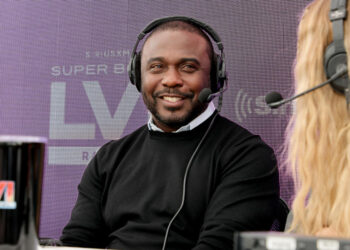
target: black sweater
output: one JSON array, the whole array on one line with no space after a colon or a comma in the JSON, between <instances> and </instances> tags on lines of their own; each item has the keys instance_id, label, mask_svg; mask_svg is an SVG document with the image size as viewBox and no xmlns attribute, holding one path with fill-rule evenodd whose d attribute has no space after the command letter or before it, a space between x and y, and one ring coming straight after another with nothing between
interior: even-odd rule
<instances>
[{"instance_id":1,"label":"black sweater","mask_svg":"<svg viewBox=\"0 0 350 250\"><path fill-rule=\"evenodd\" d=\"M110 142L102 147L86 169L78 189L79 193L70 221L63 231L61 241L66 245L103 248L107 247L123 250L160 250L167 225L181 203L184 172L190 158L214 116L193 130L179 133L165 133L149 131L145 126L119 140ZM194 158L188 175L184 207L172 225L167 243L167 249L232 249L233 231L258 230L269 230L273 220L279 194L278 173L273 152L261 139L234 123L218 115L211 130Z\"/></svg>"}]
</instances>

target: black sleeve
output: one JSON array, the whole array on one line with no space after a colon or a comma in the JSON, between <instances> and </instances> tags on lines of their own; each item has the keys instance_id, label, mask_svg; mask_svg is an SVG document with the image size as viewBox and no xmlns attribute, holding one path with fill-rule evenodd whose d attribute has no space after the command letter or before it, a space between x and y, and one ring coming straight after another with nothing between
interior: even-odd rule
<instances>
[{"instance_id":1,"label":"black sleeve","mask_svg":"<svg viewBox=\"0 0 350 250\"><path fill-rule=\"evenodd\" d=\"M279 188L278 171L274 154L272 150L257 137L249 142L244 143L238 148L232 149L230 154L220 155L224 165L219 178L219 182L208 206L197 245L193 249L197 250L214 249L232 249L233 243L233 232L238 231L266 231L270 230L278 204L279 192Z\"/></svg>"},{"instance_id":2,"label":"black sleeve","mask_svg":"<svg viewBox=\"0 0 350 250\"><path fill-rule=\"evenodd\" d=\"M60 239L64 245L69 246L87 247L98 248L104 248L107 244L107 233L105 224L102 216L101 205L101 195L103 188L103 179L100 172L98 161L98 154L91 160L84 173L82 179L78 187L78 191L79 191L77 200L72 212L70 220L63 230L62 235Z\"/></svg>"}]
</instances>

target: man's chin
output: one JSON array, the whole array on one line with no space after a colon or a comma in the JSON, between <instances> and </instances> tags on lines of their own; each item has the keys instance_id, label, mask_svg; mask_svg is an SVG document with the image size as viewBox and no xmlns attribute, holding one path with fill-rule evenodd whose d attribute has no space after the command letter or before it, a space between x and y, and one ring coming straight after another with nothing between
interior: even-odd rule
<instances>
[{"instance_id":1,"label":"man's chin","mask_svg":"<svg viewBox=\"0 0 350 250\"><path fill-rule=\"evenodd\" d=\"M201 113L204 111L205 107L200 105L188 108L187 107L175 108L166 107L158 105L157 109L153 107L148 107L152 114L154 119L158 122L168 127L172 128L176 128L176 129L188 124L189 123L194 119Z\"/></svg>"},{"instance_id":2,"label":"man's chin","mask_svg":"<svg viewBox=\"0 0 350 250\"><path fill-rule=\"evenodd\" d=\"M160 123L168 127L175 128L177 128L176 129L189 123L193 118L190 113L186 112L181 112L177 111L173 112L168 111L166 112L158 112L154 114L153 113L153 118L154 118Z\"/></svg>"},{"instance_id":3,"label":"man's chin","mask_svg":"<svg viewBox=\"0 0 350 250\"><path fill-rule=\"evenodd\" d=\"M190 122L188 117L187 116L175 115L166 116L164 115L158 115L156 118L162 123L168 126L173 127L180 127L184 125L185 125Z\"/></svg>"}]
</instances>

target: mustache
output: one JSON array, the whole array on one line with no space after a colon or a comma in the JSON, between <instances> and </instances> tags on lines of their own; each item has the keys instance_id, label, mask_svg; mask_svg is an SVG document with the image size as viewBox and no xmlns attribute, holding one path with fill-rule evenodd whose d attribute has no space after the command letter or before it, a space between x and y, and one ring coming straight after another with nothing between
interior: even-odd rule
<instances>
[{"instance_id":1,"label":"mustache","mask_svg":"<svg viewBox=\"0 0 350 250\"><path fill-rule=\"evenodd\" d=\"M165 89L158 91L153 94L153 97L157 98L165 94L171 94L180 96L186 98L192 98L194 97L194 93L191 92L187 93L182 92L177 89L169 88L165 88Z\"/></svg>"}]
</instances>

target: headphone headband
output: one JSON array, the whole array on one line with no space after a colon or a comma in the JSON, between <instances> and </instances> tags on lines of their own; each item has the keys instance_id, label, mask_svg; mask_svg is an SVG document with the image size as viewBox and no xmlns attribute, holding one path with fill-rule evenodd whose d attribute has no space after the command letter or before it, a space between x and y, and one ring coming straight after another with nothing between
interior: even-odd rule
<instances>
[{"instance_id":1,"label":"headphone headband","mask_svg":"<svg viewBox=\"0 0 350 250\"><path fill-rule=\"evenodd\" d=\"M218 47L221 52L223 50L223 46L220 38L218 34L208 25L196 19L184 16L169 16L171 17L158 18L148 24L143 30L140 34L141 35L142 33L142 37L141 39L155 28L164 23L174 21L183 21L188 22L195 25L199 28L207 32L216 43Z\"/></svg>"},{"instance_id":2,"label":"headphone headband","mask_svg":"<svg viewBox=\"0 0 350 250\"><path fill-rule=\"evenodd\" d=\"M347 67L347 54L344 45L344 22L347 16L347 0L331 0L329 15L329 19L332 23L333 38L333 42L326 48L324 58L324 66L327 77L329 79L341 68ZM336 91L344 94L346 88L347 90L349 83L348 76L346 73L344 76L333 81L331 85Z\"/></svg>"},{"instance_id":3,"label":"headphone headband","mask_svg":"<svg viewBox=\"0 0 350 250\"><path fill-rule=\"evenodd\" d=\"M130 61L128 65L128 73L131 83L136 85L137 88L140 92L141 88L141 80L140 57L140 52L137 52L137 49L140 42L148 33L150 33L157 27L164 23L175 21L181 21L186 22L198 28L203 31L214 41L220 52L220 55L218 55L213 51L214 55L213 56L214 63L212 63L211 83L211 87L213 92L217 92L223 87L227 77L226 76L223 47L223 45L219 36L210 26L196 19L184 16L169 16L167 17L159 18L154 20L147 25L140 33L137 37L137 40L133 48Z\"/></svg>"}]
</instances>

